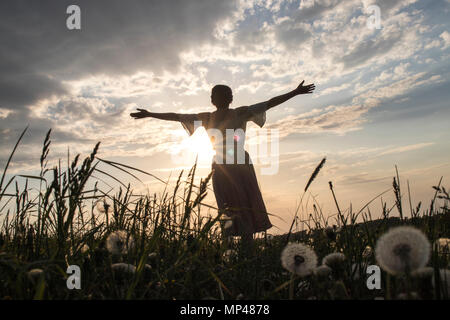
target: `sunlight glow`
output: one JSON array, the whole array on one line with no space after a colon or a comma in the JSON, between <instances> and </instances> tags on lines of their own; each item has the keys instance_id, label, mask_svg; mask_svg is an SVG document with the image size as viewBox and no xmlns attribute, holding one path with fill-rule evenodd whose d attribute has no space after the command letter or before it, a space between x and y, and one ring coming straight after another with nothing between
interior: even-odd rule
<instances>
[{"instance_id":1,"label":"sunlight glow","mask_svg":"<svg viewBox=\"0 0 450 320\"><path fill-rule=\"evenodd\" d=\"M178 147L176 147L175 153L183 156L183 162L187 162L192 164L193 161L195 161L195 158L198 154L198 165L207 165L211 164L213 156L215 155L211 142L206 131L202 126L196 130L192 136L184 138Z\"/></svg>"}]
</instances>

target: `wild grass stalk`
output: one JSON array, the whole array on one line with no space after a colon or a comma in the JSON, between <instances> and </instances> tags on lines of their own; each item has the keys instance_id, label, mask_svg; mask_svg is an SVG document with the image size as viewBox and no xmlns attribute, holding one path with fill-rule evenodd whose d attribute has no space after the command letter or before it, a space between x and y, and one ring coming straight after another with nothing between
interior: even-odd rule
<instances>
[{"instance_id":1,"label":"wild grass stalk","mask_svg":"<svg viewBox=\"0 0 450 320\"><path fill-rule=\"evenodd\" d=\"M362 258L363 250L368 246L374 249L380 235L393 226L408 224L421 229L433 243L439 237L450 237L449 196L441 181L435 188L434 198L428 210L421 210L420 202L414 210L408 183L411 219L406 219L399 211L400 219L394 216L394 208L401 206L400 182L397 169L394 190L396 197L395 203L388 203L381 198L388 190L377 195L356 212L351 206L345 210L339 205L334 186L330 183L331 197L336 204L337 214L329 217L323 210L316 196L309 194L304 204L303 198L323 167L325 158L316 167L305 187L288 234L255 239L254 247L245 249L236 238L224 241L220 223L223 218L216 208L205 203L211 180L211 173L196 183L196 164L188 173L181 172L174 186L146 171L98 157L99 143L86 158L76 155L72 160L67 153L67 165L62 166L60 160L54 167L50 167L51 130L46 135L40 160L40 173L36 176L24 174L6 178L6 172L26 130L23 131L7 162L0 184L0 298L25 299L233 299L243 296L250 299L336 299L340 298L372 299L378 296L395 299L403 286L401 277L383 275L382 293L371 291L366 288L364 265L377 263L373 254ZM291 237L310 245L321 259L329 253L343 253L346 258L338 280L335 273L324 279L314 274L298 279L285 272L280 264L280 253ZM136 194L128 183L118 178L115 172L119 172L139 182L143 174L160 182L163 189L162 193ZM69 264L79 265L82 271L82 290L67 290L65 282L67 278L66 269ZM116 254L107 245L109 237L115 230L126 233L125 244L133 240L133 246ZM430 265L434 267L435 277L441 280L441 270L448 267L449 258L435 245ZM304 206L312 208L311 214L305 222L306 228L294 234L293 227L299 213L304 213ZM437 299L448 298L443 285L439 282L428 295ZM132 274L122 274L111 266L117 263L131 264L134 268ZM375 219L373 204L379 197L381 201L380 219ZM33 281L28 274L33 269L42 269L41 276ZM360 279L354 279L353 264L358 265ZM337 226L330 227L330 218L335 218ZM228 258L224 255L227 250L234 252ZM415 290L413 280L409 291ZM38 183L39 188L34 188L33 183ZM362 224L357 221L362 216Z\"/></svg>"}]
</instances>

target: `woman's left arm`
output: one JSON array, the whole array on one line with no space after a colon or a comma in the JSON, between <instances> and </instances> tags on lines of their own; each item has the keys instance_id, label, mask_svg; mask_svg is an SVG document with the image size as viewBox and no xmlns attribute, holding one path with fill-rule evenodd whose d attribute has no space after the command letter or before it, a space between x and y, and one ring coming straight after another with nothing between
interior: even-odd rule
<instances>
[{"instance_id":1,"label":"woman's left arm","mask_svg":"<svg viewBox=\"0 0 450 320\"><path fill-rule=\"evenodd\" d=\"M315 84L311 84L304 86L303 87L304 80L303 80L296 89L293 90L285 94L272 98L268 100L266 106L266 110L267 110L285 102L286 101L300 94L307 94L312 93L315 88Z\"/></svg>"}]
</instances>

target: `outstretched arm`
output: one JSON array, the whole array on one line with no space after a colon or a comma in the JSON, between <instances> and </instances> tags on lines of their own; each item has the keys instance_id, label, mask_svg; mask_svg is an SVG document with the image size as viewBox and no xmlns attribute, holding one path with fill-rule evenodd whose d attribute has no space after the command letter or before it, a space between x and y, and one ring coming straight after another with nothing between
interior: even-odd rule
<instances>
[{"instance_id":1,"label":"outstretched arm","mask_svg":"<svg viewBox=\"0 0 450 320\"><path fill-rule=\"evenodd\" d=\"M159 119L163 120L176 121L180 121L180 119L179 114L175 113L158 113L150 112L144 109L138 109L140 108L136 109L140 112L131 113L130 116L136 119L140 119L150 117Z\"/></svg>"},{"instance_id":2,"label":"outstretched arm","mask_svg":"<svg viewBox=\"0 0 450 320\"><path fill-rule=\"evenodd\" d=\"M315 88L315 84L311 84L304 86L303 87L304 80L303 80L296 89L292 90L292 91L282 95L273 98L267 101L267 110L276 106L283 103L291 98L300 94L307 94L312 93Z\"/></svg>"}]
</instances>

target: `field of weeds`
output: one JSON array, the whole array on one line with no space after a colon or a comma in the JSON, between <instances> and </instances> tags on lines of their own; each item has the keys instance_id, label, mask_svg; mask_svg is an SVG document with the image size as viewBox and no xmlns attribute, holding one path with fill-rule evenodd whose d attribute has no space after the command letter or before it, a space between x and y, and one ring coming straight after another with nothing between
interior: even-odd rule
<instances>
[{"instance_id":1,"label":"field of weeds","mask_svg":"<svg viewBox=\"0 0 450 320\"><path fill-rule=\"evenodd\" d=\"M130 187L117 180L121 187L116 194L98 188L96 183L101 175L117 179L97 166L101 163L125 172L138 179L137 174L150 175L144 171L96 157L99 143L86 159L68 159L67 167L46 168L50 144L50 130L44 142L38 176L15 175L6 179L7 170L21 139L17 143L0 178L0 299L275 299L449 299L449 253L450 221L448 192L440 183L434 187L435 195L428 205L406 206L407 194L400 187L398 174L393 180L393 190L397 200L390 206L384 202L380 219L374 220L368 206L359 212L342 212L336 199L337 218L332 222L314 208L307 230L279 236L263 235L250 243L242 243L237 239L225 239L220 232L231 222L222 215L211 216L205 213L207 206L201 203L207 194L211 175L194 184L196 165L186 174L181 173L174 188L167 188L161 196L134 194ZM324 163L324 159L312 175L305 192ZM38 189L30 187L31 182L40 185ZM330 191L334 198L333 186L330 181ZM22 185L17 182L19 178L26 182Z\"/></svg>"}]
</instances>

